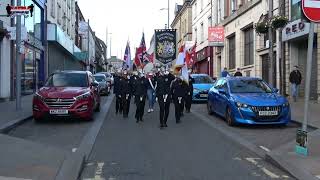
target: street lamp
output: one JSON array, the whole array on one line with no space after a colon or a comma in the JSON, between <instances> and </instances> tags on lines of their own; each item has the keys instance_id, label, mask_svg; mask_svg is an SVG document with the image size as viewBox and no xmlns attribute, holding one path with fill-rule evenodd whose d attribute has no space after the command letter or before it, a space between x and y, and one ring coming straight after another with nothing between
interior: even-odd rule
<instances>
[{"instance_id":1,"label":"street lamp","mask_svg":"<svg viewBox=\"0 0 320 180\"><path fill-rule=\"evenodd\" d=\"M168 0L168 7L167 8L163 8L159 9L162 11L163 10L167 10L168 12L167 26L169 30L170 27L169 22L170 24L169 20L170 22L170 0Z\"/></svg>"}]
</instances>

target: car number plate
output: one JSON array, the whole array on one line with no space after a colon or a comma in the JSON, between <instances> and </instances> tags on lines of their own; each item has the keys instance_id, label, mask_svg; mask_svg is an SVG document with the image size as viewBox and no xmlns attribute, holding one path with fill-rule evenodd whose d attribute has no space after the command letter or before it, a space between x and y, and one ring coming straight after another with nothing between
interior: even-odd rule
<instances>
[{"instance_id":1,"label":"car number plate","mask_svg":"<svg viewBox=\"0 0 320 180\"><path fill-rule=\"evenodd\" d=\"M208 94L200 94L200 97L204 97L207 98L208 96Z\"/></svg>"},{"instance_id":2,"label":"car number plate","mask_svg":"<svg viewBox=\"0 0 320 180\"><path fill-rule=\"evenodd\" d=\"M50 114L60 115L64 115L68 114L68 110L62 109L52 109L51 111L50 109Z\"/></svg>"},{"instance_id":3,"label":"car number plate","mask_svg":"<svg viewBox=\"0 0 320 180\"><path fill-rule=\"evenodd\" d=\"M259 111L259 115L262 116L273 116L278 115L278 111Z\"/></svg>"}]
</instances>

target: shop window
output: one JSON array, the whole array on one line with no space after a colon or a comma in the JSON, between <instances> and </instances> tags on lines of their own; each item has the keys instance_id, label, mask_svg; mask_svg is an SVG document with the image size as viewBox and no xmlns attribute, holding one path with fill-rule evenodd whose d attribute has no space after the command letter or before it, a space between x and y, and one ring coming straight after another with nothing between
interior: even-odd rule
<instances>
[{"instance_id":1,"label":"shop window","mask_svg":"<svg viewBox=\"0 0 320 180\"><path fill-rule=\"evenodd\" d=\"M235 69L236 61L236 51L235 40L235 36L233 36L228 39L229 44L228 42L229 46L229 69Z\"/></svg>"},{"instance_id":2,"label":"shop window","mask_svg":"<svg viewBox=\"0 0 320 180\"><path fill-rule=\"evenodd\" d=\"M253 28L251 27L244 31L244 66L251 65L254 63L254 49L253 32Z\"/></svg>"}]
</instances>

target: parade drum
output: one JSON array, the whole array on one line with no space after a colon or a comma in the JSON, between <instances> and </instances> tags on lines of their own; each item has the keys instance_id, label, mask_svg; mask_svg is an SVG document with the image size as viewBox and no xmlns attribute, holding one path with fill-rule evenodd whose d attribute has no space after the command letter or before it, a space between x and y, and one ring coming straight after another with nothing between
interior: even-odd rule
<instances>
[{"instance_id":1,"label":"parade drum","mask_svg":"<svg viewBox=\"0 0 320 180\"><path fill-rule=\"evenodd\" d=\"M144 69L143 69L145 73L147 73L152 72L154 67L153 63L149 63L145 65Z\"/></svg>"}]
</instances>

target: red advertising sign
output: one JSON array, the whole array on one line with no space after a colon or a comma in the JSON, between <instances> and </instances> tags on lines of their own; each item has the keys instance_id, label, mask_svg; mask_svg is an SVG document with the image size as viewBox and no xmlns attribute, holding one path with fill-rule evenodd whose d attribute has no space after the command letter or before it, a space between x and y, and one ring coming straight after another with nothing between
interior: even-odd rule
<instances>
[{"instance_id":1,"label":"red advertising sign","mask_svg":"<svg viewBox=\"0 0 320 180\"><path fill-rule=\"evenodd\" d=\"M216 26L218 27L209 27L208 30L208 41L210 42L223 43L224 41L224 27L220 26Z\"/></svg>"},{"instance_id":2,"label":"red advertising sign","mask_svg":"<svg viewBox=\"0 0 320 180\"><path fill-rule=\"evenodd\" d=\"M302 0L302 9L306 17L311 21L316 22L320 22L320 0Z\"/></svg>"}]
</instances>

